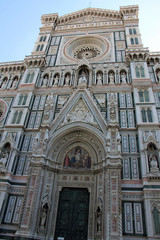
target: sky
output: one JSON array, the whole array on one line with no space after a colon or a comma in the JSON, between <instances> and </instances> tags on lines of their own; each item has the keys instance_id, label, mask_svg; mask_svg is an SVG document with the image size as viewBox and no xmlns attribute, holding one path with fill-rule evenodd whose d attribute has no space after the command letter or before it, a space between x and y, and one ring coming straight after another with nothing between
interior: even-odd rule
<instances>
[{"instance_id":1,"label":"sky","mask_svg":"<svg viewBox=\"0 0 160 240\"><path fill-rule=\"evenodd\" d=\"M120 6L135 5L139 5L139 21L140 31L142 36L142 40L144 47L149 47L150 52L155 52L160 51L160 0L93 0L0 0L0 31L1 35L0 40L0 62L4 62L15 61L23 60L26 56L31 54L39 32L39 28L41 27L41 15L45 14L54 13L58 13L59 17L88 7L107 9L114 10L119 10Z\"/></svg>"}]
</instances>

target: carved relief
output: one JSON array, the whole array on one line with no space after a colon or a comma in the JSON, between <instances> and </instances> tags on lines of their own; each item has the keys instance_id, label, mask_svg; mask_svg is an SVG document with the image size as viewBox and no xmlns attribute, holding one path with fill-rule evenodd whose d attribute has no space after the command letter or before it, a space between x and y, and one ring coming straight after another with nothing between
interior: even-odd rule
<instances>
[{"instance_id":1,"label":"carved relief","mask_svg":"<svg viewBox=\"0 0 160 240\"><path fill-rule=\"evenodd\" d=\"M64 124L66 124L77 121L80 121L92 124L97 124L94 119L94 117L82 99L81 98L78 102L72 109L65 117L63 123Z\"/></svg>"}]
</instances>

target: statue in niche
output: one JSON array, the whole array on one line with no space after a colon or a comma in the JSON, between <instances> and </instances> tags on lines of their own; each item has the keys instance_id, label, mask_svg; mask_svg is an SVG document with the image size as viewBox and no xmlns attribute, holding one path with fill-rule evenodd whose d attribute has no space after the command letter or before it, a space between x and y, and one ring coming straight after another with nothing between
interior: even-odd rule
<instances>
[{"instance_id":1,"label":"statue in niche","mask_svg":"<svg viewBox=\"0 0 160 240\"><path fill-rule=\"evenodd\" d=\"M69 86L70 84L70 77L68 73L65 77L65 86Z\"/></svg>"},{"instance_id":2,"label":"statue in niche","mask_svg":"<svg viewBox=\"0 0 160 240\"><path fill-rule=\"evenodd\" d=\"M16 77L13 81L11 88L12 89L16 89L18 84L18 78Z\"/></svg>"},{"instance_id":3,"label":"statue in niche","mask_svg":"<svg viewBox=\"0 0 160 240\"><path fill-rule=\"evenodd\" d=\"M46 74L43 79L42 86L46 87L48 83L48 76Z\"/></svg>"},{"instance_id":4,"label":"statue in niche","mask_svg":"<svg viewBox=\"0 0 160 240\"><path fill-rule=\"evenodd\" d=\"M49 205L45 204L42 209L40 219L40 228L41 228L45 229L46 225L47 216L48 212L48 206Z\"/></svg>"},{"instance_id":5,"label":"statue in niche","mask_svg":"<svg viewBox=\"0 0 160 240\"><path fill-rule=\"evenodd\" d=\"M153 154L150 154L149 156L149 160L150 170L152 171L153 170L157 170L158 168L158 164L156 158Z\"/></svg>"},{"instance_id":6,"label":"statue in niche","mask_svg":"<svg viewBox=\"0 0 160 240\"><path fill-rule=\"evenodd\" d=\"M0 166L1 164L4 168L6 164L9 156L9 153L7 152L1 152L0 162Z\"/></svg>"},{"instance_id":7,"label":"statue in niche","mask_svg":"<svg viewBox=\"0 0 160 240\"><path fill-rule=\"evenodd\" d=\"M121 80L122 83L126 83L126 72L124 71L122 71L120 76Z\"/></svg>"},{"instance_id":8,"label":"statue in niche","mask_svg":"<svg viewBox=\"0 0 160 240\"><path fill-rule=\"evenodd\" d=\"M96 211L96 216L97 228L97 232L103 231L102 230L102 211L98 205L98 207Z\"/></svg>"},{"instance_id":9,"label":"statue in niche","mask_svg":"<svg viewBox=\"0 0 160 240\"><path fill-rule=\"evenodd\" d=\"M109 82L110 84L114 84L114 74L115 73L111 72L109 74Z\"/></svg>"},{"instance_id":10,"label":"statue in niche","mask_svg":"<svg viewBox=\"0 0 160 240\"><path fill-rule=\"evenodd\" d=\"M4 89L6 88L7 84L7 79L6 77L3 81L1 88Z\"/></svg>"},{"instance_id":11,"label":"statue in niche","mask_svg":"<svg viewBox=\"0 0 160 240\"><path fill-rule=\"evenodd\" d=\"M59 76L57 74L54 78L54 84L52 85L57 86L59 82Z\"/></svg>"},{"instance_id":12,"label":"statue in niche","mask_svg":"<svg viewBox=\"0 0 160 240\"><path fill-rule=\"evenodd\" d=\"M85 86L87 85L88 77L89 77L88 70L84 68L85 69L83 69L79 72L79 76L78 85Z\"/></svg>"},{"instance_id":13,"label":"statue in niche","mask_svg":"<svg viewBox=\"0 0 160 240\"><path fill-rule=\"evenodd\" d=\"M157 78L160 83L160 70L158 70L157 74Z\"/></svg>"},{"instance_id":14,"label":"statue in niche","mask_svg":"<svg viewBox=\"0 0 160 240\"><path fill-rule=\"evenodd\" d=\"M97 75L97 85L101 85L103 80L102 72L101 74L100 71Z\"/></svg>"}]
</instances>

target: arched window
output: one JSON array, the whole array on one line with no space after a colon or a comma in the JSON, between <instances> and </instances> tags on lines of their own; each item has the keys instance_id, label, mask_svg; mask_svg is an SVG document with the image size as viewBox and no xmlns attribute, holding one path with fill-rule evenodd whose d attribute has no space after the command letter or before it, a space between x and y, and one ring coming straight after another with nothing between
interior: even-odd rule
<instances>
[{"instance_id":1,"label":"arched window","mask_svg":"<svg viewBox=\"0 0 160 240\"><path fill-rule=\"evenodd\" d=\"M25 83L28 83L30 78L30 73L28 73L26 78Z\"/></svg>"},{"instance_id":2,"label":"arched window","mask_svg":"<svg viewBox=\"0 0 160 240\"><path fill-rule=\"evenodd\" d=\"M48 37L44 36L43 41L46 41L46 38Z\"/></svg>"},{"instance_id":3,"label":"arched window","mask_svg":"<svg viewBox=\"0 0 160 240\"><path fill-rule=\"evenodd\" d=\"M144 71L144 67L142 65L140 68L141 77L145 77Z\"/></svg>"},{"instance_id":4,"label":"arched window","mask_svg":"<svg viewBox=\"0 0 160 240\"><path fill-rule=\"evenodd\" d=\"M22 112L19 112L18 116L17 121L16 123L19 124L21 120L22 114L24 112L20 111Z\"/></svg>"},{"instance_id":5,"label":"arched window","mask_svg":"<svg viewBox=\"0 0 160 240\"><path fill-rule=\"evenodd\" d=\"M140 102L144 102L144 98L143 93L140 89L139 94L139 98Z\"/></svg>"},{"instance_id":6,"label":"arched window","mask_svg":"<svg viewBox=\"0 0 160 240\"><path fill-rule=\"evenodd\" d=\"M43 36L40 37L40 42L44 41L43 40Z\"/></svg>"},{"instance_id":7,"label":"arched window","mask_svg":"<svg viewBox=\"0 0 160 240\"><path fill-rule=\"evenodd\" d=\"M135 44L140 44L138 42L138 38L135 38Z\"/></svg>"},{"instance_id":8,"label":"arched window","mask_svg":"<svg viewBox=\"0 0 160 240\"><path fill-rule=\"evenodd\" d=\"M19 98L18 105L21 105L22 104L23 96L24 95L20 95Z\"/></svg>"},{"instance_id":9,"label":"arched window","mask_svg":"<svg viewBox=\"0 0 160 240\"><path fill-rule=\"evenodd\" d=\"M33 80L34 76L34 72L32 72L32 74L30 76L29 82L30 84Z\"/></svg>"},{"instance_id":10,"label":"arched window","mask_svg":"<svg viewBox=\"0 0 160 240\"><path fill-rule=\"evenodd\" d=\"M148 121L151 122L153 122L152 116L152 112L149 107L147 110Z\"/></svg>"},{"instance_id":11,"label":"arched window","mask_svg":"<svg viewBox=\"0 0 160 240\"><path fill-rule=\"evenodd\" d=\"M40 49L40 45L38 45L36 51L39 51Z\"/></svg>"},{"instance_id":12,"label":"arched window","mask_svg":"<svg viewBox=\"0 0 160 240\"><path fill-rule=\"evenodd\" d=\"M132 35L132 29L130 27L129 32L129 34Z\"/></svg>"},{"instance_id":13,"label":"arched window","mask_svg":"<svg viewBox=\"0 0 160 240\"><path fill-rule=\"evenodd\" d=\"M142 122L147 122L146 110L144 109L141 110L142 118Z\"/></svg>"},{"instance_id":14,"label":"arched window","mask_svg":"<svg viewBox=\"0 0 160 240\"><path fill-rule=\"evenodd\" d=\"M42 51L44 46L43 43L40 48L40 51Z\"/></svg>"},{"instance_id":15,"label":"arched window","mask_svg":"<svg viewBox=\"0 0 160 240\"><path fill-rule=\"evenodd\" d=\"M136 77L139 78L140 78L140 71L138 66L137 65L135 69L136 71Z\"/></svg>"},{"instance_id":16,"label":"arched window","mask_svg":"<svg viewBox=\"0 0 160 240\"><path fill-rule=\"evenodd\" d=\"M155 231L155 233L158 234L160 233L160 213L158 211L156 207L154 207L153 212L153 216Z\"/></svg>"},{"instance_id":17,"label":"arched window","mask_svg":"<svg viewBox=\"0 0 160 240\"><path fill-rule=\"evenodd\" d=\"M137 34L136 31L135 27L134 29L133 27L133 34Z\"/></svg>"},{"instance_id":18,"label":"arched window","mask_svg":"<svg viewBox=\"0 0 160 240\"><path fill-rule=\"evenodd\" d=\"M27 95L24 95L23 98L22 106L23 105L27 104L26 103L27 97Z\"/></svg>"},{"instance_id":19,"label":"arched window","mask_svg":"<svg viewBox=\"0 0 160 240\"><path fill-rule=\"evenodd\" d=\"M144 97L146 102L149 102L149 95L147 90L145 90L144 93Z\"/></svg>"},{"instance_id":20,"label":"arched window","mask_svg":"<svg viewBox=\"0 0 160 240\"><path fill-rule=\"evenodd\" d=\"M15 124L17 119L18 113L18 112L17 110L14 114L12 122L12 124Z\"/></svg>"},{"instance_id":21,"label":"arched window","mask_svg":"<svg viewBox=\"0 0 160 240\"><path fill-rule=\"evenodd\" d=\"M135 39L131 38L131 45L134 45L134 40Z\"/></svg>"}]
</instances>

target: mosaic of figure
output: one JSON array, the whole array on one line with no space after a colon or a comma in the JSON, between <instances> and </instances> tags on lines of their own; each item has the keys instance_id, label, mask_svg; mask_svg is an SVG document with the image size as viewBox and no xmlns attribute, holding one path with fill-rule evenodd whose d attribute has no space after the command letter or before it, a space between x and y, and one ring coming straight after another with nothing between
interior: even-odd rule
<instances>
[{"instance_id":1,"label":"mosaic of figure","mask_svg":"<svg viewBox=\"0 0 160 240\"><path fill-rule=\"evenodd\" d=\"M77 147L73 149L68 153L66 155L64 161L64 168L67 168L86 169L91 167L91 159L87 151L84 149L80 147Z\"/></svg>"}]
</instances>

